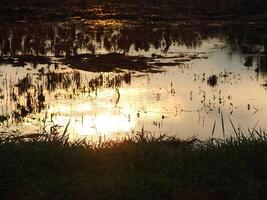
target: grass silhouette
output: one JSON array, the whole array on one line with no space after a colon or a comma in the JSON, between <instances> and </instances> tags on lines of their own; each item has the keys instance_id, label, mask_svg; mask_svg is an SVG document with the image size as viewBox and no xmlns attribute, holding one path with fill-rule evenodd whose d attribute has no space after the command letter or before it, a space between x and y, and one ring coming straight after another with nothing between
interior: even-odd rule
<instances>
[{"instance_id":1,"label":"grass silhouette","mask_svg":"<svg viewBox=\"0 0 267 200\"><path fill-rule=\"evenodd\" d=\"M106 140L100 137L98 142L91 142L83 140L69 141L66 128L63 134L59 134L55 129L49 134L45 133L28 135L15 135L7 137L1 137L0 146L0 199L7 199L141 199L266 199L267 195L265 191L267 176L266 172L267 166L267 136L263 131L251 130L248 137L239 132L233 137L222 139L211 138L203 141L194 138L183 140L174 137L160 136L154 136L143 132L117 140Z\"/></svg>"}]
</instances>

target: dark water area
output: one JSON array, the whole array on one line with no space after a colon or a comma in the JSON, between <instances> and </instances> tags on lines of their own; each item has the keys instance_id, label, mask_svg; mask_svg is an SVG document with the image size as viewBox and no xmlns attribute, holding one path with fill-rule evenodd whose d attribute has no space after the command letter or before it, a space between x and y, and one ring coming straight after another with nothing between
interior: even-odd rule
<instances>
[{"instance_id":1,"label":"dark water area","mask_svg":"<svg viewBox=\"0 0 267 200\"><path fill-rule=\"evenodd\" d=\"M186 1L180 0L147 0L143 1L137 0L95 0L91 1L83 0L77 0L73 1L67 0L64 1L60 0L34 0L2 0L0 6L0 21L11 21L15 20L22 21L39 21L39 20L51 22L52 21L68 21L72 19L93 20L100 19L104 20L111 19L121 20L154 22L180 20L186 21L199 20L224 20L238 22L245 22L254 21L265 23L267 11L267 2L263 0L190 0Z\"/></svg>"},{"instance_id":2,"label":"dark water area","mask_svg":"<svg viewBox=\"0 0 267 200\"><path fill-rule=\"evenodd\" d=\"M266 89L267 85L267 28L263 13L259 12L253 15L236 18L229 15L203 15L196 17L175 12L164 7L139 10L132 5L126 9L125 4L109 6L74 7L66 14L63 10L56 9L29 7L26 15L25 8L6 6L5 11L13 15L1 15L0 42L0 131L5 134L16 132L29 133L44 129L57 128L64 129L69 122L68 130L72 138L104 135L115 137L131 133L142 129L157 134L177 135L183 139L197 134L200 138L215 137L223 137L226 132L229 136L233 131L231 120L239 130L266 129L267 99Z\"/></svg>"}]
</instances>

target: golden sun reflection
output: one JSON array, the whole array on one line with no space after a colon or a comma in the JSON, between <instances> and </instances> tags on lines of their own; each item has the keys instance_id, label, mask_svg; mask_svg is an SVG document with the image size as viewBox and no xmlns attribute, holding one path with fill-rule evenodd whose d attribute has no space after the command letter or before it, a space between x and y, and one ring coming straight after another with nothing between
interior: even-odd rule
<instances>
[{"instance_id":1,"label":"golden sun reflection","mask_svg":"<svg viewBox=\"0 0 267 200\"><path fill-rule=\"evenodd\" d=\"M104 98L102 103L95 104L92 102L82 101L78 101L68 102L68 104L54 104L50 109L50 114L54 116L52 120L54 124L58 124L64 128L70 120L68 131L77 136L90 136L94 137L96 136L103 135L110 136L115 134L131 132L135 129L137 119L135 114L134 116L134 111L125 105L124 104L124 109L118 108L106 103Z\"/></svg>"},{"instance_id":2,"label":"golden sun reflection","mask_svg":"<svg viewBox=\"0 0 267 200\"><path fill-rule=\"evenodd\" d=\"M54 123L63 125L68 123L68 120L72 120L69 126L69 128L75 135L80 136L97 136L101 135L110 136L113 134L131 132L135 127L136 120L134 119L129 120L129 117L120 115L114 115L110 114L106 113L108 114L103 114L95 116L88 116L90 115L80 117L80 119L72 117L70 119L67 115L66 117L62 116L57 117L54 119Z\"/></svg>"},{"instance_id":3,"label":"golden sun reflection","mask_svg":"<svg viewBox=\"0 0 267 200\"><path fill-rule=\"evenodd\" d=\"M84 21L84 24L90 25L96 27L96 26L103 27L120 27L122 26L127 22L123 20L118 20L108 19L110 20L104 19L106 20L96 20Z\"/></svg>"}]
</instances>

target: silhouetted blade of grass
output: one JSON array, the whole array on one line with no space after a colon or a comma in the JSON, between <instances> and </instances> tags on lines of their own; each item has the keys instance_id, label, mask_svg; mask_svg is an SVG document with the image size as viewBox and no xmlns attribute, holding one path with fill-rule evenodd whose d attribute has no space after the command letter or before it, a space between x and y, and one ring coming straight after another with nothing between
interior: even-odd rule
<instances>
[{"instance_id":1,"label":"silhouetted blade of grass","mask_svg":"<svg viewBox=\"0 0 267 200\"><path fill-rule=\"evenodd\" d=\"M223 134L223 138L225 138L225 127L224 122L223 113L221 111L221 118L222 128Z\"/></svg>"}]
</instances>

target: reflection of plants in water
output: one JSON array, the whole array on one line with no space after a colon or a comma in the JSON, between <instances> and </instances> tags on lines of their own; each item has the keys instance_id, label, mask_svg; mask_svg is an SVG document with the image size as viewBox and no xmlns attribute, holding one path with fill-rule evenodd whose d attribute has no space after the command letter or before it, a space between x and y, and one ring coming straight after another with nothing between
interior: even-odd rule
<instances>
[{"instance_id":1,"label":"reflection of plants in water","mask_svg":"<svg viewBox=\"0 0 267 200\"><path fill-rule=\"evenodd\" d=\"M129 85L130 83L131 85L131 73L124 73L122 74L118 74L114 76L107 75L105 78L103 74L101 74L97 77L92 79L88 82L89 90L90 91L96 91L101 88L120 88L124 82L125 83Z\"/></svg>"},{"instance_id":2,"label":"reflection of plants in water","mask_svg":"<svg viewBox=\"0 0 267 200\"><path fill-rule=\"evenodd\" d=\"M18 82L19 83L15 85L18 89L18 93L20 97L23 93L24 93L28 91L31 87L32 85L32 81L31 77L27 74L25 78L24 76L24 78L20 80L19 78ZM16 98L15 94L13 97Z\"/></svg>"},{"instance_id":3,"label":"reflection of plants in water","mask_svg":"<svg viewBox=\"0 0 267 200\"><path fill-rule=\"evenodd\" d=\"M181 107L181 105L175 108L176 110L176 114L184 112L194 112L198 113L199 121L203 119L203 125L205 120L205 116L210 113L216 113L221 114L222 110L227 110L231 116L237 107L233 103L231 94L225 94L220 87L221 85L236 84L240 83L241 78L239 74L231 72L224 71L217 74L208 75L208 77L206 73L197 74L193 74L193 81L200 83L197 91L190 90L189 95L190 102L194 100L196 105L198 105L196 109L190 110ZM208 83L207 84L210 88L202 84Z\"/></svg>"},{"instance_id":4,"label":"reflection of plants in water","mask_svg":"<svg viewBox=\"0 0 267 200\"><path fill-rule=\"evenodd\" d=\"M152 47L167 52L171 45L183 45L192 48L200 45L203 40L210 38L225 38L233 50L238 49L244 53L249 52L255 52L261 46L267 48L266 29L258 31L252 26L233 25L215 27L207 25L203 27L196 24L186 25L180 25L174 26L167 23L164 24L160 23L154 25L142 24L136 25L124 24L118 27L102 25L96 25L92 22L88 25L76 23L69 23L25 24L12 24L0 27L0 42L1 46L0 51L0 56L29 55L41 55L52 54L56 56L72 56L84 52L97 53L98 50L105 50L109 52L120 52L127 53L132 49L137 51L142 50L148 51ZM225 29L221 32L222 27Z\"/></svg>"},{"instance_id":5,"label":"reflection of plants in water","mask_svg":"<svg viewBox=\"0 0 267 200\"><path fill-rule=\"evenodd\" d=\"M70 88L72 83L74 83L76 87L80 88L80 73L78 72L71 73L71 75L67 73L60 73L54 72L50 72L46 74L45 73L46 79L46 83L45 81L46 89L51 92L58 88L66 89Z\"/></svg>"},{"instance_id":6,"label":"reflection of plants in water","mask_svg":"<svg viewBox=\"0 0 267 200\"><path fill-rule=\"evenodd\" d=\"M216 75L212 75L208 78L207 82L209 86L214 87L218 84L218 77Z\"/></svg>"},{"instance_id":7,"label":"reflection of plants in water","mask_svg":"<svg viewBox=\"0 0 267 200\"><path fill-rule=\"evenodd\" d=\"M128 53L132 47L137 51L142 50L148 51L152 47L167 52L170 46L174 44L183 45L190 47L194 47L200 45L202 40L213 36L213 32L208 32L201 30L197 32L188 26L181 26L177 27L169 25L143 25L141 24L137 26L126 25L122 27L114 27L96 26L92 27L79 24L69 24L17 24L0 28L0 42L1 46L0 51L0 56L29 55L44 55L51 53L57 56L65 56L78 55L80 50L94 53L100 49L104 49L110 52L121 52Z\"/></svg>"},{"instance_id":8,"label":"reflection of plants in water","mask_svg":"<svg viewBox=\"0 0 267 200\"><path fill-rule=\"evenodd\" d=\"M4 122L10 119L19 122L31 114L33 114L31 117L35 118L34 114L38 113L45 109L48 103L48 99L52 99L53 97L72 98L79 96L79 94L84 93L96 92L102 88L113 88L118 90L118 88L123 86L123 84L131 84L131 73L127 72L115 74L100 74L93 78L88 80L82 78L80 72L76 71L70 72L59 72L53 71L42 74L38 74L37 78L33 75L27 74L23 79L19 79L17 83L10 82L9 86L6 80L6 85L3 86L8 89L5 96L3 96L2 102L9 102L10 106L6 108L6 112L0 115L0 122ZM63 95L67 93L68 95Z\"/></svg>"},{"instance_id":9,"label":"reflection of plants in water","mask_svg":"<svg viewBox=\"0 0 267 200\"><path fill-rule=\"evenodd\" d=\"M44 92L43 85L40 85L39 83L35 85L32 80L33 79L28 73L23 79L19 80L17 84L15 84L15 88L17 88L11 91L10 98L11 104L15 104L15 108L12 112L12 116L17 122L28 116L29 114L37 112L41 112L41 110L45 108L45 96Z\"/></svg>"},{"instance_id":10,"label":"reflection of plants in water","mask_svg":"<svg viewBox=\"0 0 267 200\"><path fill-rule=\"evenodd\" d=\"M214 87L219 84L238 84L241 80L241 75L238 73L236 73L229 71L224 70L226 71L222 72L221 72L216 75L217 74L213 74L207 77L207 74L205 73L196 74L196 73L193 74L194 78L193 80L195 81L199 81L203 83L206 81L209 86Z\"/></svg>"}]
</instances>

